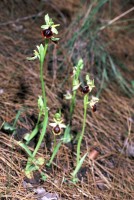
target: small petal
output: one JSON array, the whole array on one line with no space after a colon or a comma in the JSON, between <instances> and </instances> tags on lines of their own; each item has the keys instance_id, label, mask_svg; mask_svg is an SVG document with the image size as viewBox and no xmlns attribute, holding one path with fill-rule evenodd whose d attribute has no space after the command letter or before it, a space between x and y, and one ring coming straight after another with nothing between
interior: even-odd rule
<instances>
[{"instance_id":1,"label":"small petal","mask_svg":"<svg viewBox=\"0 0 134 200\"><path fill-rule=\"evenodd\" d=\"M58 26L60 26L60 24L55 24L51 26L54 27L54 28Z\"/></svg>"}]
</instances>

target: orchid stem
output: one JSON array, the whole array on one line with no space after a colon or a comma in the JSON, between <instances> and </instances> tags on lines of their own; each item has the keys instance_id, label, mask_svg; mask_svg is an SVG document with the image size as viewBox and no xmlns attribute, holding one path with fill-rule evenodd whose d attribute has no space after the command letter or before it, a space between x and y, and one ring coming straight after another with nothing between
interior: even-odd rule
<instances>
[{"instance_id":1,"label":"orchid stem","mask_svg":"<svg viewBox=\"0 0 134 200\"><path fill-rule=\"evenodd\" d=\"M80 154L81 150L80 152L81 145L85 130L86 122L87 111L87 107L88 103L87 105L88 99L88 95L85 95L84 98L84 112L83 125L81 133L80 133L77 145L77 166L80 160Z\"/></svg>"}]
</instances>

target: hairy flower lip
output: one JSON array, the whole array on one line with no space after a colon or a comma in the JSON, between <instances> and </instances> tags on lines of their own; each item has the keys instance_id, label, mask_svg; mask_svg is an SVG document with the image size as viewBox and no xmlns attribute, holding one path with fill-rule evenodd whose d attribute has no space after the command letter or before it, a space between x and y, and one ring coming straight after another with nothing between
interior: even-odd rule
<instances>
[{"instance_id":1,"label":"hairy flower lip","mask_svg":"<svg viewBox=\"0 0 134 200\"><path fill-rule=\"evenodd\" d=\"M91 91L90 90L88 85L83 86L81 84L79 88L82 94L87 94Z\"/></svg>"},{"instance_id":2,"label":"hairy flower lip","mask_svg":"<svg viewBox=\"0 0 134 200\"><path fill-rule=\"evenodd\" d=\"M97 111L97 105L95 103L92 107L92 111L95 112Z\"/></svg>"},{"instance_id":3,"label":"hairy flower lip","mask_svg":"<svg viewBox=\"0 0 134 200\"><path fill-rule=\"evenodd\" d=\"M42 35L46 38L50 38L54 35L53 34L51 30L51 28L47 28L49 29L46 29L42 31Z\"/></svg>"},{"instance_id":4,"label":"hairy flower lip","mask_svg":"<svg viewBox=\"0 0 134 200\"><path fill-rule=\"evenodd\" d=\"M66 128L66 126L63 122L63 120L60 116L60 115L57 116L56 114L53 120L55 121L51 123L48 124L52 127L52 130L53 134L58 135L60 135L62 131L63 128Z\"/></svg>"},{"instance_id":5,"label":"hairy flower lip","mask_svg":"<svg viewBox=\"0 0 134 200\"><path fill-rule=\"evenodd\" d=\"M55 135L60 135L61 133L61 129L59 125L58 124L54 127L53 128L52 130Z\"/></svg>"}]
</instances>

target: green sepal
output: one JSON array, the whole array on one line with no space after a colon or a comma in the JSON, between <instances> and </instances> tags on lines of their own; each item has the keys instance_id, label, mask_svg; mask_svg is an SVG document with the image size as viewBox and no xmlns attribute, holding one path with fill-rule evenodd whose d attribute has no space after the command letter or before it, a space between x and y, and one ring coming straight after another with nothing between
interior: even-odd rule
<instances>
[{"instance_id":1,"label":"green sepal","mask_svg":"<svg viewBox=\"0 0 134 200\"><path fill-rule=\"evenodd\" d=\"M51 26L47 25L42 25L41 28L44 29L44 30L49 28Z\"/></svg>"},{"instance_id":2,"label":"green sepal","mask_svg":"<svg viewBox=\"0 0 134 200\"><path fill-rule=\"evenodd\" d=\"M48 14L46 14L44 18L45 21L48 26L50 19Z\"/></svg>"},{"instance_id":3,"label":"green sepal","mask_svg":"<svg viewBox=\"0 0 134 200\"><path fill-rule=\"evenodd\" d=\"M53 28L53 25L51 30L54 34L58 34L58 30L54 27Z\"/></svg>"}]
</instances>

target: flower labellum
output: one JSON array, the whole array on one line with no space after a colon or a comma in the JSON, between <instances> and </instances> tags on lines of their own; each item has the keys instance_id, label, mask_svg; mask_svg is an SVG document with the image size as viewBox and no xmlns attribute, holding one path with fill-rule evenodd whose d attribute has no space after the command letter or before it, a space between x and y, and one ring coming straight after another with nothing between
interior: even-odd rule
<instances>
[{"instance_id":1,"label":"flower labellum","mask_svg":"<svg viewBox=\"0 0 134 200\"><path fill-rule=\"evenodd\" d=\"M52 37L53 35L53 33L50 26L48 29L44 29L42 32L43 36L48 39Z\"/></svg>"},{"instance_id":2,"label":"flower labellum","mask_svg":"<svg viewBox=\"0 0 134 200\"><path fill-rule=\"evenodd\" d=\"M56 135L60 135L61 131L61 129L59 125L58 124L54 127L53 128L53 133Z\"/></svg>"},{"instance_id":3,"label":"flower labellum","mask_svg":"<svg viewBox=\"0 0 134 200\"><path fill-rule=\"evenodd\" d=\"M95 103L92 108L92 111L95 112L97 111L97 105Z\"/></svg>"},{"instance_id":4,"label":"flower labellum","mask_svg":"<svg viewBox=\"0 0 134 200\"><path fill-rule=\"evenodd\" d=\"M85 85L87 86L83 86L85 87L80 86L80 91L84 94L90 93L89 92L89 86Z\"/></svg>"}]
</instances>

